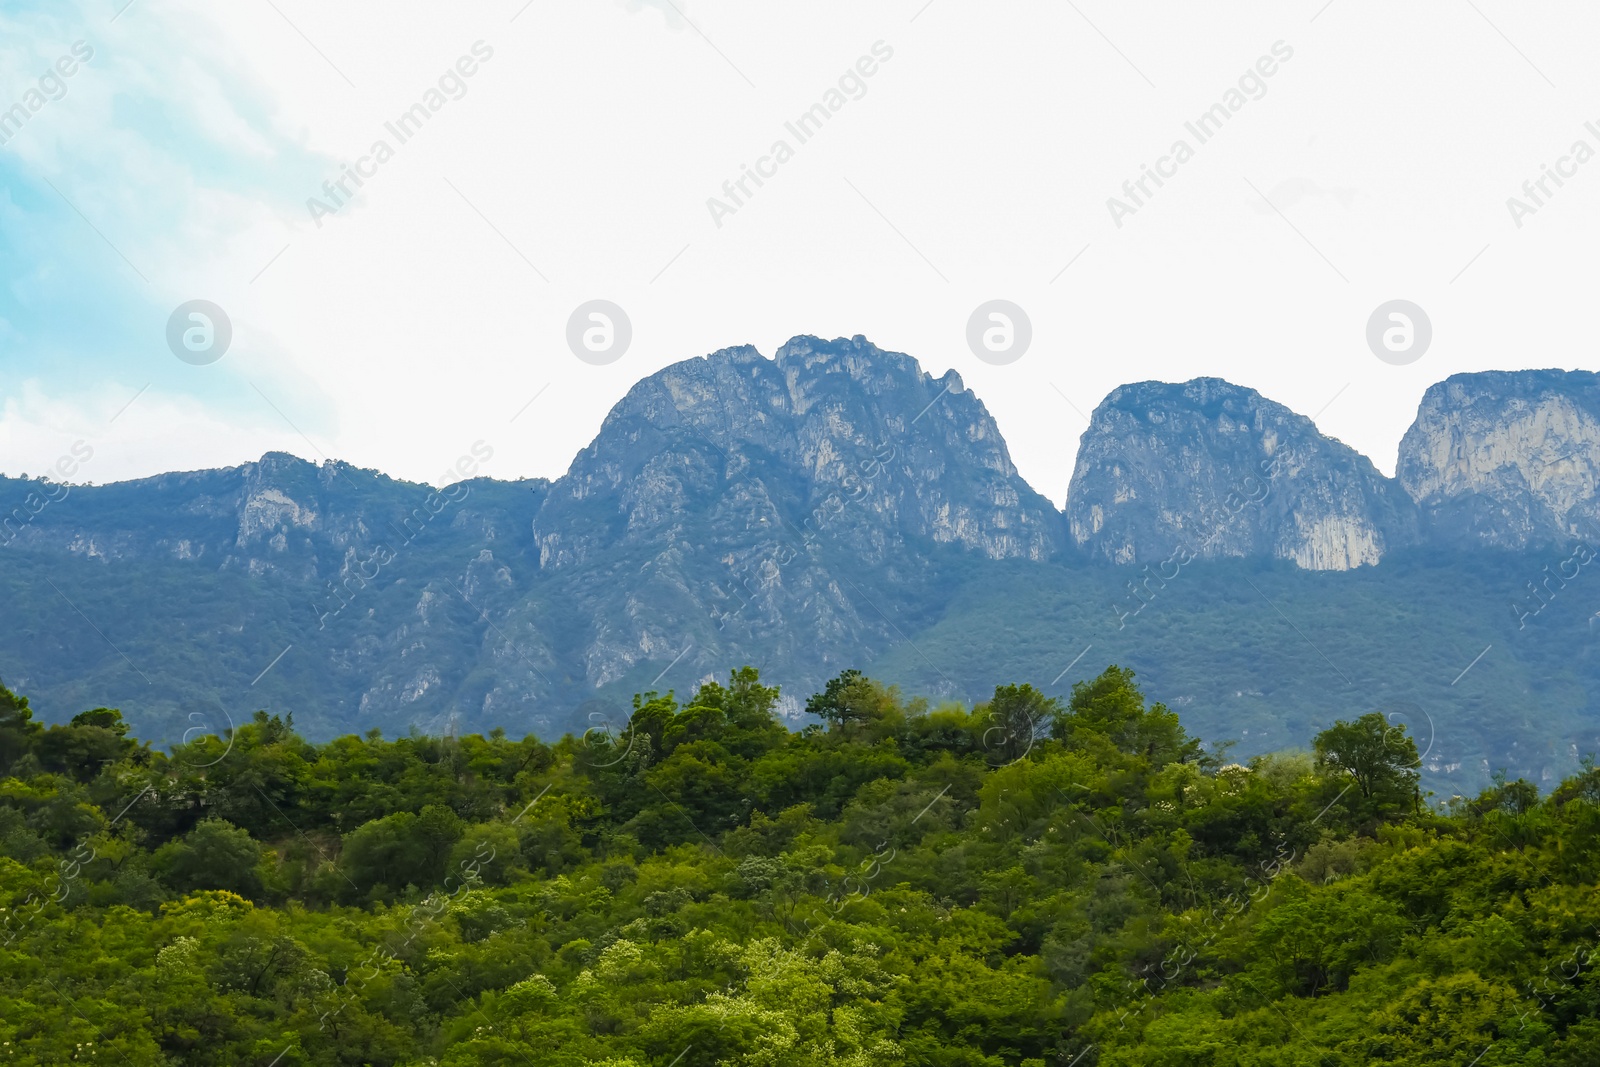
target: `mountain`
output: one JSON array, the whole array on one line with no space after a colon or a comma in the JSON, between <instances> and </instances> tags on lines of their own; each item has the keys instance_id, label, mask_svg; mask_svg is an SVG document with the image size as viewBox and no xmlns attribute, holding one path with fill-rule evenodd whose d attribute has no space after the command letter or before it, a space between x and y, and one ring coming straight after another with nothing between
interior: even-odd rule
<instances>
[{"instance_id":1,"label":"mountain","mask_svg":"<svg viewBox=\"0 0 1600 1067\"><path fill-rule=\"evenodd\" d=\"M271 452L260 461L232 469L172 474L103 486L54 486L35 480L0 478L0 585L6 592L3 662L7 681L39 693L47 715L97 703L122 704L142 732L168 741L192 729L226 726L243 701L280 696L293 703L310 730L326 732L370 717L375 725L396 726L384 709L408 707L411 721L434 730L446 725L433 701L417 703L452 677L470 677L483 650L441 617L454 588L469 598L496 579L495 551L508 543L523 543L548 481L499 482L475 477L439 492L336 461L319 465ZM472 614L464 602L453 614Z\"/></svg>"},{"instance_id":2,"label":"mountain","mask_svg":"<svg viewBox=\"0 0 1600 1067\"><path fill-rule=\"evenodd\" d=\"M1201 559L1259 557L1287 560L1307 570L1344 570L1377 562L1393 547L1418 541L1417 508L1401 487L1353 449L1318 432L1310 420L1252 391L1212 377L1179 384L1148 382L1118 387L1097 407L1083 436L1068 496L1067 521L1073 541L1095 558L1118 564L1158 563L1179 553Z\"/></svg>"},{"instance_id":3,"label":"mountain","mask_svg":"<svg viewBox=\"0 0 1600 1067\"><path fill-rule=\"evenodd\" d=\"M1461 373L1431 387L1425 394L1417 418L1402 440L1396 474L1410 496L1418 502L1433 540L1443 544L1518 549L1566 542L1576 537L1600 538L1600 376L1589 371L1547 371Z\"/></svg>"},{"instance_id":4,"label":"mountain","mask_svg":"<svg viewBox=\"0 0 1600 1067\"><path fill-rule=\"evenodd\" d=\"M1585 370L1460 373L1429 388L1400 446L1396 479L1387 478L1364 456L1317 431L1312 421L1247 389L1210 377L1177 384L1146 382L1119 387L1096 409L1082 443L1068 498L1067 521L1071 539L1092 557L1123 565L1167 559L1180 547L1197 558L1260 557L1288 560L1307 570L1341 570L1376 563L1394 550L1419 545L1520 550L1600 537L1600 375Z\"/></svg>"},{"instance_id":5,"label":"mountain","mask_svg":"<svg viewBox=\"0 0 1600 1067\"><path fill-rule=\"evenodd\" d=\"M503 482L477 476L492 450L480 442L456 467L462 481L438 490L351 466L270 453L255 464L94 487L0 478L0 676L55 722L96 705L121 707L139 735L163 742L226 727L257 708L294 713L297 729L316 739L352 730L570 732L620 727L634 691L679 690L749 662L784 689L782 710L798 723L805 696L849 666L937 699L980 700L998 684L1028 679L1058 694L1112 662L1128 666L1201 737L1238 741L1240 756L1298 742L1336 718L1378 709L1427 730L1426 773L1464 789L1503 766L1546 781L1600 747L1600 638L1583 555L1569 540L1595 510L1595 376L1576 371L1459 376L1431 389L1403 445L1397 480L1282 405L1218 379L1124 385L1095 409L1063 514L1018 476L996 422L952 370L939 377L864 340L796 337L769 359L745 346L674 364L635 384L561 478Z\"/></svg>"},{"instance_id":6,"label":"mountain","mask_svg":"<svg viewBox=\"0 0 1600 1067\"><path fill-rule=\"evenodd\" d=\"M1042 563L1063 551L1062 516L1019 477L993 418L953 371L936 381L905 355L884 352L860 339L796 338L769 360L746 346L675 364L635 385L557 482L469 480L438 491L332 461L318 466L278 453L233 470L177 474L109 486L44 489L44 483L0 479L0 517L11 514L0 578L12 581L12 626L1 636L5 677L54 715L82 702L123 702L144 733L172 738L194 723L224 723L235 700L279 700L297 706L300 726L318 735L343 726L443 730L455 723L549 731L627 714L614 698L661 680L683 686L738 658L809 686L887 649L934 618L961 563L1016 558ZM182 649L208 663L148 671L143 665L183 658L139 603L138 587L172 591ZM127 596L103 596L108 571L128 580ZM103 664L105 685L84 677L82 657ZM27 502L57 496L35 514Z\"/></svg>"},{"instance_id":7,"label":"mountain","mask_svg":"<svg viewBox=\"0 0 1600 1067\"><path fill-rule=\"evenodd\" d=\"M895 612L938 592L940 550L981 559L1048 560L1064 547L1059 513L1019 477L993 418L953 371L934 380L905 355L882 352L860 337L828 343L798 337L768 361L752 348L735 348L672 366L637 384L609 415L596 439L552 488L532 527L543 574L584 602L582 679L595 688L625 678L633 667L682 650L688 665L715 672L729 656L803 663L816 680L852 665L854 651L892 641L894 622L856 584L881 573Z\"/></svg>"}]
</instances>

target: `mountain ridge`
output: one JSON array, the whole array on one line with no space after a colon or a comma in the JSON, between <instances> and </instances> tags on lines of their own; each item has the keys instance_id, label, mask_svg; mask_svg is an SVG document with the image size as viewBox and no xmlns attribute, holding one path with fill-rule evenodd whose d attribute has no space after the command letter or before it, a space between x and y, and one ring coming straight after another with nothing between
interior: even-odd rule
<instances>
[{"instance_id":1,"label":"mountain ridge","mask_svg":"<svg viewBox=\"0 0 1600 1067\"><path fill-rule=\"evenodd\" d=\"M1266 413L1276 421L1267 451L1274 451L1283 425L1354 465L1369 505L1386 514L1351 538L1348 550L1322 553L1287 550L1286 557L1309 569L1342 568L1375 561L1388 539L1407 545L1424 539L1393 490L1398 486L1419 510L1415 521L1441 526L1464 507L1461 497L1481 496L1482 486L1471 480L1483 463L1506 459L1504 441L1477 442L1485 457L1449 472L1439 469L1451 458L1438 450L1462 452L1462 434L1485 430L1474 408L1494 406L1494 396L1505 395L1502 414L1521 418L1524 445L1530 433L1558 431L1559 446L1582 445L1581 463L1547 472L1523 490L1518 531L1468 523L1480 544L1525 547L1558 532L1575 535L1579 524L1600 532L1600 510L1592 488L1600 476L1600 374L1582 370L1477 371L1454 374L1427 389L1415 422L1401 438L1395 477L1384 476L1365 455L1316 428L1312 420L1246 386L1206 375L1179 382L1148 380L1119 385L1100 402L1083 434L1064 506L1057 509L1022 477L1011 460L997 423L953 368L935 377L909 355L879 349L862 336L829 340L798 334L768 358L751 345L734 346L674 363L636 382L610 412L593 441L575 454L566 472L557 478L499 479L471 474L460 480L549 487L569 478L626 411L647 422L667 416L717 447L703 407L688 413L678 408L690 383L743 369L779 380L797 414L828 397L806 393L807 373L821 382L841 375L868 391L908 380L945 386L933 399L964 396L977 410L973 426L996 440L991 467L1060 520L1043 522L1026 543L1008 547L1036 559L1059 551L1058 539L1088 545L1096 538L1087 477L1104 459L1105 420L1125 414L1143 422L1173 414L1173 397L1189 400L1187 414L1214 421ZM75 489L122 487L160 492L204 476L242 476L303 466L328 479L341 473L434 492L450 489L397 478L339 460L314 461L271 450L258 460L228 467L169 472L101 485L51 481ZM26 523L0 512L0 543L9 543ZM1089 548L1117 562L1130 562L1130 552L1096 545ZM1455 442L1426 439L1429 431L1456 436ZM267 499L256 501L269 517L278 517ZM1518 471L1526 483L1531 473L1525 464ZM1271 551L1256 543L1252 552ZM1127 441L1112 445L1126 452Z\"/></svg>"},{"instance_id":2,"label":"mountain ridge","mask_svg":"<svg viewBox=\"0 0 1600 1067\"><path fill-rule=\"evenodd\" d=\"M34 513L23 502L46 491L39 480L0 479L0 675L59 720L95 704L127 706L145 736L170 739L253 705L291 710L313 737L358 727L438 732L498 725L544 733L624 720L631 691L689 685L750 662L784 685L784 708L798 717L803 696L846 667L870 668L936 698L973 699L995 684L1028 678L1060 688L1104 661L1138 666L1211 735L1267 746L1364 689L1424 707L1435 681L1404 678L1401 653L1437 664L1442 699L1473 701L1446 765L1484 773L1484 753L1557 769L1600 719L1600 676L1579 591L1534 614L1524 587L1585 515L1591 375L1544 371L1510 392L1513 440L1575 458L1531 482L1507 456L1489 387L1448 379L1406 451L1439 483L1424 512L1400 483L1287 407L1221 379L1122 385L1094 410L1064 510L1035 491L1017 471L995 419L953 369L935 377L912 358L855 338L799 337L769 358L744 345L677 363L636 382L559 479L493 480L466 460L461 481L435 488L337 461L311 462L278 452L241 466L73 488ZM1493 705L1548 689L1550 718L1523 742L1493 723ZM1451 507L1516 517L1450 534ZM1446 684L1488 643L1503 651L1469 674L1483 694ZM1341 619L1376 613L1371 642L1349 640ZM1299 616L1283 642L1270 639L1284 609ZM1555 443L1534 440L1541 426L1563 435Z\"/></svg>"},{"instance_id":3,"label":"mountain ridge","mask_svg":"<svg viewBox=\"0 0 1600 1067\"><path fill-rule=\"evenodd\" d=\"M1592 488L1600 476L1600 375L1582 370L1479 371L1455 374L1427 389L1416 420L1400 441L1395 477L1384 476L1367 456L1316 428L1314 421L1248 387L1205 375L1180 382L1149 380L1119 385L1097 406L1083 435L1065 503L1059 510L1025 480L1011 461L999 426L953 368L935 377L909 355L879 349L860 335L828 341L800 334L768 357L747 344L676 362L639 380L612 409L593 441L575 454L567 472L556 478L486 479L504 484L554 486L571 477L627 412L646 425L660 419L719 447L710 405L680 410L695 385L715 384L711 396L722 399L735 372L748 370L800 414L828 401L827 382L841 377L869 393L896 385L945 386L931 400L952 396L976 409L970 426L998 446L984 461L1034 510L1022 540L986 550L1047 559L1069 541L1115 563L1145 558L1127 538L1114 545L1099 536L1106 498L1126 500L1139 486L1092 487L1095 469L1128 454L1131 442L1109 440L1128 427L1107 427L1119 418L1143 423L1180 414L1208 421L1255 420L1267 446L1255 459L1258 468L1271 459L1285 433L1351 467L1339 476L1319 471L1345 507L1363 512L1355 523L1318 536L1299 516L1300 529L1243 531L1206 538L1207 553L1234 556L1266 553L1309 569L1345 569L1377 561L1388 546L1458 540L1442 528L1465 520L1470 542L1521 548L1600 528L1600 508ZM229 467L170 472L98 486L60 482L74 489L121 487L162 492L192 477L246 475L302 464L328 478L341 473L434 492L440 490L337 460L313 461L271 450L256 461ZM1494 407L1498 394L1506 399L1490 416L1511 419L1515 444L1535 448L1542 433L1568 452L1566 466L1547 458L1543 474L1519 465L1520 484L1490 484L1512 500L1484 496L1485 481L1493 482L1509 451L1477 409ZM1223 463L1209 497L1192 485L1184 491L1193 512L1218 503L1260 471L1232 470ZM944 536L975 544L970 524L957 514ZM21 530L15 514L0 513L0 543L8 543ZM1143 457L1145 467L1195 460L1169 451ZM1171 516L1150 523L1144 516L1145 540L1173 525ZM268 519L279 517L270 499L256 501ZM1477 456L1462 455L1475 433ZM1291 479L1304 475L1301 464L1293 464ZM560 548L545 546L559 562Z\"/></svg>"}]
</instances>

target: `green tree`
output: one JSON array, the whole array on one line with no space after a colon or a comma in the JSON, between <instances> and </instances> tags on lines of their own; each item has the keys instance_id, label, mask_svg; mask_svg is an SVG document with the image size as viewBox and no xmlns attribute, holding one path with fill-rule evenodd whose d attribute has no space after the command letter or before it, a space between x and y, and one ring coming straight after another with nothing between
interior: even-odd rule
<instances>
[{"instance_id":1,"label":"green tree","mask_svg":"<svg viewBox=\"0 0 1600 1067\"><path fill-rule=\"evenodd\" d=\"M1082 743L1094 736L1105 738L1121 752L1145 757L1156 767L1180 760L1198 760L1201 755L1200 741L1187 737L1177 715L1159 703L1146 707L1143 694L1134 681L1135 671L1110 664L1094 681L1074 683L1067 713L1056 717L1052 731L1058 737L1073 743Z\"/></svg>"},{"instance_id":2,"label":"green tree","mask_svg":"<svg viewBox=\"0 0 1600 1067\"><path fill-rule=\"evenodd\" d=\"M805 711L822 719L830 731L845 737L858 736L872 727L898 718L901 711L895 690L885 687L854 669L844 671L826 683L823 692L809 697Z\"/></svg>"},{"instance_id":3,"label":"green tree","mask_svg":"<svg viewBox=\"0 0 1600 1067\"><path fill-rule=\"evenodd\" d=\"M980 709L987 712L988 725L982 738L984 748L991 756L991 763L1008 763L1027 755L1037 743L1047 737L1051 725L1062 712L1060 699L1048 697L1029 684L997 686L990 701Z\"/></svg>"},{"instance_id":4,"label":"green tree","mask_svg":"<svg viewBox=\"0 0 1600 1067\"><path fill-rule=\"evenodd\" d=\"M806 713L816 715L831 729L843 730L853 723L865 721L866 716L860 697L865 678L859 670L847 669L826 683L822 693L811 695L805 706Z\"/></svg>"},{"instance_id":5,"label":"green tree","mask_svg":"<svg viewBox=\"0 0 1600 1067\"><path fill-rule=\"evenodd\" d=\"M367 822L345 837L342 861L346 876L362 892L379 891L396 892L409 885L422 889L436 886L444 879L451 852L464 833L464 825L454 812L442 805L428 805L418 814L400 812Z\"/></svg>"},{"instance_id":6,"label":"green tree","mask_svg":"<svg viewBox=\"0 0 1600 1067\"><path fill-rule=\"evenodd\" d=\"M32 712L26 697L21 697L0 684L0 775L8 774L13 766L26 754L31 751L43 729L40 724L32 721Z\"/></svg>"},{"instance_id":7,"label":"green tree","mask_svg":"<svg viewBox=\"0 0 1600 1067\"><path fill-rule=\"evenodd\" d=\"M1390 724L1382 714L1373 711L1353 721L1338 721L1315 737L1313 750L1318 770L1344 781L1359 794L1362 813L1369 815L1399 811L1420 801L1418 789L1420 759L1415 744L1403 726Z\"/></svg>"},{"instance_id":8,"label":"green tree","mask_svg":"<svg viewBox=\"0 0 1600 1067\"><path fill-rule=\"evenodd\" d=\"M127 738L128 727L117 709L98 708L75 716L67 726L51 726L37 737L36 752L41 764L46 769L72 775L80 781L87 782L99 775L107 766L129 756L140 749L137 743Z\"/></svg>"},{"instance_id":9,"label":"green tree","mask_svg":"<svg viewBox=\"0 0 1600 1067\"><path fill-rule=\"evenodd\" d=\"M204 819L181 839L162 846L153 857L153 865L171 887L182 892L201 890L224 890L248 897L258 897L262 888L258 868L261 862L261 848L248 832L222 819Z\"/></svg>"}]
</instances>

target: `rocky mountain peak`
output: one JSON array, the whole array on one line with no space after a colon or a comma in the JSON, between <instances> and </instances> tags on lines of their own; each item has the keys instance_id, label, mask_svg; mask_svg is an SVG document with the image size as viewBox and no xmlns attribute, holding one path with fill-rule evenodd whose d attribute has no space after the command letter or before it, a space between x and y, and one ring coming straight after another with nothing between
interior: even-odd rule
<instances>
[{"instance_id":1,"label":"rocky mountain peak","mask_svg":"<svg viewBox=\"0 0 1600 1067\"><path fill-rule=\"evenodd\" d=\"M533 525L541 567L555 581L583 584L596 598L585 639L584 678L597 687L626 676L636 665L683 651L691 668L717 663L708 646L758 659L774 654L812 663L819 677L848 665L838 649L888 646L896 639L889 606L864 593L860 584L886 581L904 598L936 584L937 560L949 554L980 558L1046 560L1064 545L1059 513L1019 477L993 418L953 373L935 380L907 355L881 350L862 337L828 341L803 335L785 343L771 360L744 346L672 365L638 383L606 418L599 434L551 489ZM652 589L652 611L629 590Z\"/></svg>"},{"instance_id":2,"label":"rocky mountain peak","mask_svg":"<svg viewBox=\"0 0 1600 1067\"><path fill-rule=\"evenodd\" d=\"M546 565L562 567L623 544L672 543L702 525L719 539L745 540L750 525L802 529L813 509L826 508L834 535L874 559L905 538L956 544L990 558L1046 558L1060 546L1059 519L1051 505L1019 477L993 418L953 372L934 380L910 356L881 350L862 337L829 341L803 335L786 342L770 361L746 345L674 364L639 382L609 414L599 434L554 486L535 526Z\"/></svg>"},{"instance_id":3,"label":"rocky mountain peak","mask_svg":"<svg viewBox=\"0 0 1600 1067\"><path fill-rule=\"evenodd\" d=\"M1456 374L1426 390L1417 418L1401 442L1396 475L1420 507L1432 539L1443 543L1513 549L1600 533L1600 375L1587 371L1531 370Z\"/></svg>"},{"instance_id":4,"label":"rocky mountain peak","mask_svg":"<svg viewBox=\"0 0 1600 1067\"><path fill-rule=\"evenodd\" d=\"M1071 538L1093 557L1125 564L1257 555L1289 560L1311 570L1342 570L1377 562L1390 547L1416 539L1416 511L1401 489L1352 448L1320 433L1310 420L1252 390L1215 378L1198 378L1183 383L1141 382L1117 388L1097 407L1083 436L1068 496L1067 521Z\"/></svg>"}]
</instances>

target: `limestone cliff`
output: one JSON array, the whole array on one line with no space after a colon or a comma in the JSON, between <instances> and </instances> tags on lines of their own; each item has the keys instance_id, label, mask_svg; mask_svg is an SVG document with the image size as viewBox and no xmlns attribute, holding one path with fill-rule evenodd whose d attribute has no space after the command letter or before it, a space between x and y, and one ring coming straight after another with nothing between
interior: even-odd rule
<instances>
[{"instance_id":1,"label":"limestone cliff","mask_svg":"<svg viewBox=\"0 0 1600 1067\"><path fill-rule=\"evenodd\" d=\"M882 351L860 336L850 339L794 338L768 360L751 347L732 348L670 366L638 383L608 416L599 434L555 483L533 526L543 568L590 587L591 631L583 652L585 676L595 686L617 680L635 665L684 651L688 663L720 664L734 648L777 645L788 654L831 668L841 649L893 640L894 623L851 581L857 567L883 574L901 589L930 579L929 553L942 547L981 559L1047 560L1064 546L1060 514L1018 475L995 421L954 371L934 379L906 355ZM658 589L650 597L639 595L644 582ZM617 567L614 581L597 579Z\"/></svg>"},{"instance_id":2,"label":"limestone cliff","mask_svg":"<svg viewBox=\"0 0 1600 1067\"><path fill-rule=\"evenodd\" d=\"M1309 570L1345 570L1379 561L1390 549L1417 539L1417 517L1410 499L1366 458L1340 442L1322 435L1310 420L1252 391L1212 377L1177 384L1146 382L1116 388L1096 410L1083 437L1068 496L1067 521L1072 539L1093 557L1121 564L1162 562L1174 556L1200 558L1260 556L1289 560Z\"/></svg>"},{"instance_id":3,"label":"limestone cliff","mask_svg":"<svg viewBox=\"0 0 1600 1067\"><path fill-rule=\"evenodd\" d=\"M1415 421L1400 443L1397 477L1420 506L1429 538L1443 544L1514 549L1600 535L1600 378L1588 371L1543 370L1457 374L1428 388Z\"/></svg>"}]
</instances>

